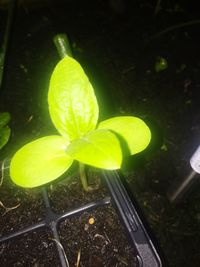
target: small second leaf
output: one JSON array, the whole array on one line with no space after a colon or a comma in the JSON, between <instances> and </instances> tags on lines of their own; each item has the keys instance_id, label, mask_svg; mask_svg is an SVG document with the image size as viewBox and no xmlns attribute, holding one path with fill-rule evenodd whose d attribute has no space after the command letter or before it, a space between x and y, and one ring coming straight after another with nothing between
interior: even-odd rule
<instances>
[{"instance_id":1,"label":"small second leaf","mask_svg":"<svg viewBox=\"0 0 200 267\"><path fill-rule=\"evenodd\" d=\"M9 127L8 126L4 126L6 127L0 128L0 149L8 142L10 135L11 131Z\"/></svg>"}]
</instances>

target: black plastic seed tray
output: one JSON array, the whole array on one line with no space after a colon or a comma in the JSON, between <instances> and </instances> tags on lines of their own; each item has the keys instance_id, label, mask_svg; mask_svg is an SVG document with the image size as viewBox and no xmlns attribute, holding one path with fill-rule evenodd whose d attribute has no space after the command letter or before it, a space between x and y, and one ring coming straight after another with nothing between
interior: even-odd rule
<instances>
[{"instance_id":1,"label":"black plastic seed tray","mask_svg":"<svg viewBox=\"0 0 200 267\"><path fill-rule=\"evenodd\" d=\"M133 203L123 185L121 181L119 173L115 171L110 172L103 172L103 175L108 187L110 193L112 198L113 203L116 208L119 215L126 229L129 238L132 245L136 250L138 254L137 259L138 257L138 262L139 266L147 266L152 267L163 266L159 255L142 221Z\"/></svg>"},{"instance_id":2,"label":"black plastic seed tray","mask_svg":"<svg viewBox=\"0 0 200 267\"><path fill-rule=\"evenodd\" d=\"M0 238L0 243L5 242L9 240L14 239L26 233L32 232L42 228L48 228L52 232L54 239L60 242L59 234L57 229L58 223L65 219L90 210L96 209L98 207L110 204L111 201L125 227L128 238L131 244L137 252L137 259L139 267L159 267L163 266L159 255L136 209L123 185L121 181L120 176L117 172L113 171L103 171L103 177L109 190L110 196L106 197L103 199L97 201L91 202L83 206L73 209L62 214L58 214L53 211L51 205L47 192L47 189L43 186L42 191L43 197L46 208L46 216L39 222ZM59 244L56 243L61 265L63 267L67 267L69 266L67 262L62 249Z\"/></svg>"}]
</instances>

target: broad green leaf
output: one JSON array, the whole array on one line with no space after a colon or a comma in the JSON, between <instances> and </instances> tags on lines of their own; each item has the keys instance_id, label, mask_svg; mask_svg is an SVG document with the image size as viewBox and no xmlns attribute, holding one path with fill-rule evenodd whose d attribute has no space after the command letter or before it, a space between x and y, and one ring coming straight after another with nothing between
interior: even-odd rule
<instances>
[{"instance_id":1,"label":"broad green leaf","mask_svg":"<svg viewBox=\"0 0 200 267\"><path fill-rule=\"evenodd\" d=\"M79 63L71 57L67 56L60 61L55 68L51 77L49 90L48 97L49 109L51 118L55 126L60 133L62 135L69 140L73 140L81 137L87 133L95 128L98 118L98 105L94 91L87 77Z\"/></svg>"},{"instance_id":2,"label":"broad green leaf","mask_svg":"<svg viewBox=\"0 0 200 267\"><path fill-rule=\"evenodd\" d=\"M121 165L122 159L122 153L119 141L115 134L107 130L95 130L86 135L80 139L75 140L69 145L67 149L67 153L73 158L85 164L91 165L99 168L110 169L119 169Z\"/></svg>"},{"instance_id":3,"label":"broad green leaf","mask_svg":"<svg viewBox=\"0 0 200 267\"><path fill-rule=\"evenodd\" d=\"M6 127L0 128L0 149L8 142L10 135L11 131L9 127L8 126L4 126Z\"/></svg>"},{"instance_id":4,"label":"broad green leaf","mask_svg":"<svg viewBox=\"0 0 200 267\"><path fill-rule=\"evenodd\" d=\"M120 117L114 117L110 119L101 122L98 126L99 129L108 129L113 131L123 138L123 139L127 144L129 151L131 155L138 153L144 150L148 145L151 139L151 133L148 127L145 123L144 121L139 118L130 116L122 116Z\"/></svg>"},{"instance_id":5,"label":"broad green leaf","mask_svg":"<svg viewBox=\"0 0 200 267\"><path fill-rule=\"evenodd\" d=\"M57 178L65 172L71 165L73 160L66 154L66 150L67 146L66 142L63 137L54 135L56 136L48 136L41 138L29 143L18 150L11 160L10 171L10 175L13 181L18 185L29 188L39 186L48 183Z\"/></svg>"},{"instance_id":6,"label":"broad green leaf","mask_svg":"<svg viewBox=\"0 0 200 267\"><path fill-rule=\"evenodd\" d=\"M0 128L1 128L7 124L8 124L8 123L10 120L10 114L7 112L4 112L0 113Z\"/></svg>"}]
</instances>

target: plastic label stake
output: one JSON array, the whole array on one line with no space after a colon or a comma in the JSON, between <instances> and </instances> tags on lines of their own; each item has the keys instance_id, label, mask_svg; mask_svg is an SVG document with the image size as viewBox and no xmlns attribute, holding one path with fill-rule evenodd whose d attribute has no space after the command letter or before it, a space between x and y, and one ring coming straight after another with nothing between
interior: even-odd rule
<instances>
[{"instance_id":1,"label":"plastic label stake","mask_svg":"<svg viewBox=\"0 0 200 267\"><path fill-rule=\"evenodd\" d=\"M200 173L200 145L196 150L192 156L190 160L190 164L192 168L195 172Z\"/></svg>"}]
</instances>

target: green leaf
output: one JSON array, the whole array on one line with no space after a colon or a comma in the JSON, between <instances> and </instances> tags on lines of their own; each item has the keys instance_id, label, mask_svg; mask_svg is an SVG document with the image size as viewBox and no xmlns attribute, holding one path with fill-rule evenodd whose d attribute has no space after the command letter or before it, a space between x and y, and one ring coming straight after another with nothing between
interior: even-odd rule
<instances>
[{"instance_id":1,"label":"green leaf","mask_svg":"<svg viewBox=\"0 0 200 267\"><path fill-rule=\"evenodd\" d=\"M79 63L71 57L67 56L60 61L55 68L51 77L49 90L48 97L49 109L51 118L55 126L60 133L62 135L69 140L73 140L81 137L87 133L95 128L98 118L98 105L94 91L87 77Z\"/></svg>"},{"instance_id":2,"label":"green leaf","mask_svg":"<svg viewBox=\"0 0 200 267\"><path fill-rule=\"evenodd\" d=\"M162 57L157 57L157 59L155 63L155 71L158 72L162 71L168 68L168 63L166 59Z\"/></svg>"},{"instance_id":3,"label":"green leaf","mask_svg":"<svg viewBox=\"0 0 200 267\"><path fill-rule=\"evenodd\" d=\"M95 130L80 139L75 140L69 145L67 149L67 153L73 158L85 164L91 165L99 168L110 169L110 170L115 169L119 169L121 165L122 161L122 153L119 141L115 134L107 130Z\"/></svg>"},{"instance_id":4,"label":"green leaf","mask_svg":"<svg viewBox=\"0 0 200 267\"><path fill-rule=\"evenodd\" d=\"M114 117L110 119L101 122L98 126L99 129L108 129L113 131L119 135L125 141L126 141L129 151L131 155L138 153L144 150L148 145L151 139L151 133L148 127L144 122L144 121L139 118L131 116L122 116L120 117Z\"/></svg>"},{"instance_id":5,"label":"green leaf","mask_svg":"<svg viewBox=\"0 0 200 267\"><path fill-rule=\"evenodd\" d=\"M1 113L0 114L0 128L1 128L6 125L7 125L10 120L10 114L7 112L3 112Z\"/></svg>"},{"instance_id":6,"label":"green leaf","mask_svg":"<svg viewBox=\"0 0 200 267\"><path fill-rule=\"evenodd\" d=\"M13 181L18 185L29 188L39 186L50 182L54 180L65 172L71 165L73 161L66 153L67 144L63 137L54 135L56 136L48 136L41 138L29 143L16 152L11 161L10 168L10 175Z\"/></svg>"},{"instance_id":7,"label":"green leaf","mask_svg":"<svg viewBox=\"0 0 200 267\"><path fill-rule=\"evenodd\" d=\"M10 135L11 131L9 127L8 126L4 126L6 127L0 128L0 149L8 142Z\"/></svg>"}]
</instances>

